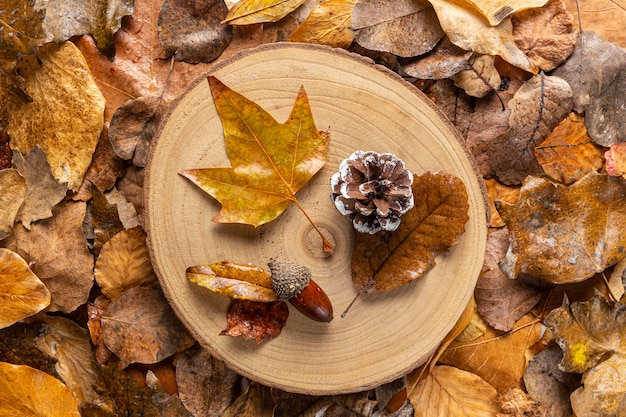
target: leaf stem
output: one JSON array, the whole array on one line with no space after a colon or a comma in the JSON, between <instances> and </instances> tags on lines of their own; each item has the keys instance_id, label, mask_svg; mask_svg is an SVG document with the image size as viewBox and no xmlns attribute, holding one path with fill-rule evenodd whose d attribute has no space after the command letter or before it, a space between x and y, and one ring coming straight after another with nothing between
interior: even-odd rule
<instances>
[{"instance_id":1,"label":"leaf stem","mask_svg":"<svg viewBox=\"0 0 626 417\"><path fill-rule=\"evenodd\" d=\"M318 233L322 240L323 246L323 253L332 253L333 249L333 245L328 241L321 231L315 224L299 201L294 196L293 201L299 208L306 218L310 223L316 232Z\"/></svg>"}]
</instances>

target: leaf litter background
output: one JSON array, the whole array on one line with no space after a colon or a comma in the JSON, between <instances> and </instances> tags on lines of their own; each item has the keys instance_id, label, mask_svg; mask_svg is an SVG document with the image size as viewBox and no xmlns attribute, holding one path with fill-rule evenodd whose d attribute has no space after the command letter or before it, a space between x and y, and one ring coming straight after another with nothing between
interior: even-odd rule
<instances>
[{"instance_id":1,"label":"leaf litter background","mask_svg":"<svg viewBox=\"0 0 626 417\"><path fill-rule=\"evenodd\" d=\"M618 0L578 1L455 2L412 0L245 1L235 6L222 1L156 0L101 2L0 0L0 328L0 415L87 416L313 416L626 416L626 322L624 302L626 179L626 93L626 6ZM427 365L400 379L369 392L323 397L296 395L265 387L236 375L195 343L168 307L149 262L142 225L142 180L150 141L167 105L214 62L256 45L281 41L311 42L352 50L394 70L425 92L460 130L485 179L492 210L485 264L467 311Z\"/></svg>"}]
</instances>

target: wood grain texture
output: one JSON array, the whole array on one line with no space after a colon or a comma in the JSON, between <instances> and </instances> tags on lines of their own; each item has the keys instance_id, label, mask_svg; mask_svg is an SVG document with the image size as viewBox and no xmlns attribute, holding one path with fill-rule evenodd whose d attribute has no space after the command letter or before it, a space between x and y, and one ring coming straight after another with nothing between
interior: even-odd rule
<instances>
[{"instance_id":1,"label":"wood grain texture","mask_svg":"<svg viewBox=\"0 0 626 417\"><path fill-rule=\"evenodd\" d=\"M336 248L330 258L321 252L321 242L301 212L293 205L275 221L257 228L246 225L213 224L210 220L219 209L219 203L178 174L181 169L229 166L222 130L206 78L198 79L171 108L153 144L145 182L145 226L154 267L166 296L179 317L202 345L237 372L259 382L291 392L319 395L362 391L396 379L423 363L457 321L469 300L482 265L485 247L487 214L482 184L458 134L422 93L396 75L364 59L341 50L304 44L278 43L249 50L213 67L211 73L235 90L257 102L281 122L287 118L301 84L306 89L318 129L330 128L331 136L326 165L297 195L314 222L328 233ZM344 319L339 316L358 292L351 282L350 263L354 234L350 220L341 216L330 200L330 177L341 161L357 149L395 153L415 173L443 171L460 177L468 189L470 208L466 231L448 254L437 257L437 266L418 281L385 294L361 297ZM310 268L317 283L325 290L334 304L335 318L330 324L312 322L291 308L290 318L280 337L260 346L237 338L218 336L226 326L227 297L213 294L186 281L185 270L190 265L226 260L266 267L270 258L300 263Z\"/></svg>"}]
</instances>

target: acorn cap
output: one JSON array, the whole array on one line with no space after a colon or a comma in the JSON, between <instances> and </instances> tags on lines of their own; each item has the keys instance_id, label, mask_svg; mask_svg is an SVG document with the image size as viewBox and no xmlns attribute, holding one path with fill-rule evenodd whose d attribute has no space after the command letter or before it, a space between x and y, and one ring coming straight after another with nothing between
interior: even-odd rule
<instances>
[{"instance_id":1,"label":"acorn cap","mask_svg":"<svg viewBox=\"0 0 626 417\"><path fill-rule=\"evenodd\" d=\"M272 260L268 263L271 273L272 288L280 300L288 300L296 296L305 288L309 285L311 274L310 270L303 266L297 264L286 262Z\"/></svg>"}]
</instances>

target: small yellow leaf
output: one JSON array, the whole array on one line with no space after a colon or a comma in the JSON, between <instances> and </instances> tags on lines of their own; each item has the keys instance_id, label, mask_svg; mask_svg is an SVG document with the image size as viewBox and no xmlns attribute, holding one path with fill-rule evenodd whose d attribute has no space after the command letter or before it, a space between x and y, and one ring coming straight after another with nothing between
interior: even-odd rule
<instances>
[{"instance_id":1,"label":"small yellow leaf","mask_svg":"<svg viewBox=\"0 0 626 417\"><path fill-rule=\"evenodd\" d=\"M16 253L6 248L0 248L0 328L5 328L24 318L28 317L37 313L49 305L51 299L51 295L48 289L30 269L26 261Z\"/></svg>"},{"instance_id":2,"label":"small yellow leaf","mask_svg":"<svg viewBox=\"0 0 626 417\"><path fill-rule=\"evenodd\" d=\"M220 294L226 295L232 298L239 299L263 302L268 302L277 301L278 297L272 289L236 278L231 278L219 276L215 272L210 265L198 265L187 268L186 274L189 281L195 284Z\"/></svg>"},{"instance_id":3,"label":"small yellow leaf","mask_svg":"<svg viewBox=\"0 0 626 417\"><path fill-rule=\"evenodd\" d=\"M235 25L245 25L268 22L275 22L281 19L304 3L305 0L239 0L230 10L226 18L221 23Z\"/></svg>"},{"instance_id":4,"label":"small yellow leaf","mask_svg":"<svg viewBox=\"0 0 626 417\"><path fill-rule=\"evenodd\" d=\"M291 35L289 39L290 42L301 42L328 45L334 47L347 49L354 39L354 35L350 27L352 23L351 16L357 0L324 0L315 8L310 13L306 19Z\"/></svg>"}]
</instances>

